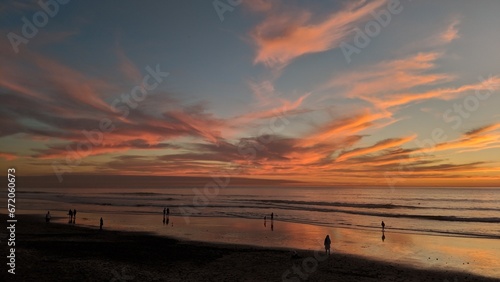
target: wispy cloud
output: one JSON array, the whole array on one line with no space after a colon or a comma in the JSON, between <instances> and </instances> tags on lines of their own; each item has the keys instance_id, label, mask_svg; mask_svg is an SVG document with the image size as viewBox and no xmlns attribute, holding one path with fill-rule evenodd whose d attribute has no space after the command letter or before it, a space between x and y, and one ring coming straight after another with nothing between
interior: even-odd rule
<instances>
[{"instance_id":1,"label":"wispy cloud","mask_svg":"<svg viewBox=\"0 0 500 282\"><path fill-rule=\"evenodd\" d=\"M347 4L340 10L333 12L321 19L315 18L312 12L295 7L291 7L289 3L269 4L263 1L249 1L248 6L254 11L265 13L265 18L251 33L251 37L257 48L257 54L253 63L262 63L269 67L278 68L285 66L298 57L308 54L326 51L337 47L351 32L354 27L367 19L371 12L385 4L386 0L376 0L374 1L354 1Z\"/></svg>"}]
</instances>

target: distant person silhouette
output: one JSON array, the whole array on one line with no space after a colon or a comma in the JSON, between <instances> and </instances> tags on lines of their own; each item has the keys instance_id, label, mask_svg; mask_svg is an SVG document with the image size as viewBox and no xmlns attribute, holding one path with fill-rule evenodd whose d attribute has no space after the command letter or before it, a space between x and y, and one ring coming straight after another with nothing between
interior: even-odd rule
<instances>
[{"instance_id":1,"label":"distant person silhouette","mask_svg":"<svg viewBox=\"0 0 500 282\"><path fill-rule=\"evenodd\" d=\"M274 217L274 213L271 213L271 219L272 221Z\"/></svg>"},{"instance_id":2,"label":"distant person silhouette","mask_svg":"<svg viewBox=\"0 0 500 282\"><path fill-rule=\"evenodd\" d=\"M168 217L170 210L169 212L169 208L168 207L166 213Z\"/></svg>"},{"instance_id":3,"label":"distant person silhouette","mask_svg":"<svg viewBox=\"0 0 500 282\"><path fill-rule=\"evenodd\" d=\"M166 214L166 208L164 208L163 213L164 217Z\"/></svg>"},{"instance_id":4,"label":"distant person silhouette","mask_svg":"<svg viewBox=\"0 0 500 282\"><path fill-rule=\"evenodd\" d=\"M384 221L381 222L382 230L385 230L385 225Z\"/></svg>"},{"instance_id":5,"label":"distant person silhouette","mask_svg":"<svg viewBox=\"0 0 500 282\"><path fill-rule=\"evenodd\" d=\"M47 223L49 223L51 218L50 211L48 211L45 218Z\"/></svg>"},{"instance_id":6,"label":"distant person silhouette","mask_svg":"<svg viewBox=\"0 0 500 282\"><path fill-rule=\"evenodd\" d=\"M103 224L103 219L101 216L100 221L100 230L102 230Z\"/></svg>"},{"instance_id":7,"label":"distant person silhouette","mask_svg":"<svg viewBox=\"0 0 500 282\"><path fill-rule=\"evenodd\" d=\"M73 211L73 222L74 224L76 220L76 216L77 212L75 208Z\"/></svg>"},{"instance_id":8,"label":"distant person silhouette","mask_svg":"<svg viewBox=\"0 0 500 282\"><path fill-rule=\"evenodd\" d=\"M330 251L331 241L329 235L327 235L324 240L325 252L326 254L330 255Z\"/></svg>"},{"instance_id":9,"label":"distant person silhouette","mask_svg":"<svg viewBox=\"0 0 500 282\"><path fill-rule=\"evenodd\" d=\"M71 223L73 218L73 212L70 208L68 213L69 217L69 223Z\"/></svg>"}]
</instances>

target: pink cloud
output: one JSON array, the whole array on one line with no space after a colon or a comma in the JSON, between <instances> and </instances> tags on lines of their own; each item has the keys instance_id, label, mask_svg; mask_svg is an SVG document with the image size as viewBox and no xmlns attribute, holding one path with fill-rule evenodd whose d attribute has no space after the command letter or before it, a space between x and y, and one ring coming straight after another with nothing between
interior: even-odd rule
<instances>
[{"instance_id":1,"label":"pink cloud","mask_svg":"<svg viewBox=\"0 0 500 282\"><path fill-rule=\"evenodd\" d=\"M361 1L351 2L341 10L330 14L324 18L319 20L313 17L313 13L308 11L291 8L285 4L272 8L267 6L263 6L262 1L257 4L249 6L256 7L256 11L266 11L266 19L256 27L251 33L251 37L257 47L257 54L254 60L254 64L262 63L270 67L283 67L296 58L306 54L322 52L338 47L341 42L351 33L353 28L364 21L369 17L371 12L379 8L386 3L386 0L377 0L369 2ZM259 7L267 7L263 10Z\"/></svg>"}]
</instances>

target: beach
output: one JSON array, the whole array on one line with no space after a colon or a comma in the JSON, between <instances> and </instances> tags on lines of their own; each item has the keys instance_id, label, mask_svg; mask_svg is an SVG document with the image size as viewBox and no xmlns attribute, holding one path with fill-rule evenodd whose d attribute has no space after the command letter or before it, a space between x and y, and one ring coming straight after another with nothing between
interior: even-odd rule
<instances>
[{"instance_id":1,"label":"beach","mask_svg":"<svg viewBox=\"0 0 500 282\"><path fill-rule=\"evenodd\" d=\"M296 255L286 249L187 241L160 236L144 232L129 232L106 230L99 231L96 227L82 227L77 224L45 223L43 216L18 215L16 262L16 272L15 276L2 271L2 281L239 281L442 281L499 281L498 279L476 276L468 273L445 270L412 268L394 263L377 261L346 254L333 252L328 258L321 252L298 250Z\"/></svg>"}]
</instances>

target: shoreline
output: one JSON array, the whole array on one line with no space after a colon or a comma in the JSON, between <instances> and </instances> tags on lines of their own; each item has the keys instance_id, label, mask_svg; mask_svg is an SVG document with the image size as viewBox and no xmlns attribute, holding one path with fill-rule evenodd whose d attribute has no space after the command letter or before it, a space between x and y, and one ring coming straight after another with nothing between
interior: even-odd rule
<instances>
[{"instance_id":1,"label":"shoreline","mask_svg":"<svg viewBox=\"0 0 500 282\"><path fill-rule=\"evenodd\" d=\"M212 243L182 240L161 236L148 232L131 232L95 229L81 226L56 223L45 224L43 216L27 215L18 215L19 223L17 228L16 267L15 280L34 281L62 280L67 281L166 281L305 281L384 281L498 281L498 279L479 276L464 272L434 269L423 269L415 268L393 262L383 262L354 255L334 252L326 259L322 252L297 250L297 256L284 249L220 243ZM0 277L11 278L5 270ZM2 240L6 251L6 243Z\"/></svg>"}]
</instances>

